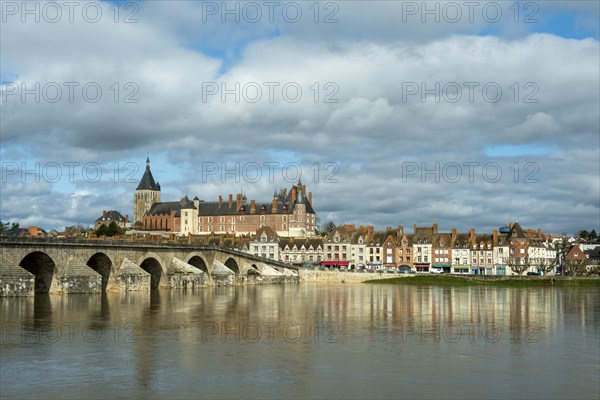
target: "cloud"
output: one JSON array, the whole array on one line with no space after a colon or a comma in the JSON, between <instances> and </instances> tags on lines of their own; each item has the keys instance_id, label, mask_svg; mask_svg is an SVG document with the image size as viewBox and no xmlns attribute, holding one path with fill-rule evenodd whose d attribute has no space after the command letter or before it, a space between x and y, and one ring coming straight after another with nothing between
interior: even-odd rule
<instances>
[{"instance_id":1,"label":"cloud","mask_svg":"<svg viewBox=\"0 0 600 400\"><path fill-rule=\"evenodd\" d=\"M509 19L491 27L486 21L424 24L412 15L402 25L402 8L395 2L339 2L338 23L321 24L308 17L293 25L280 16L277 21L223 23L196 2L177 2L166 9L161 1L140 4L138 23L122 24L106 18L98 23L25 23L14 19L2 24L3 75L15 78L4 84L0 106L3 174L14 164L78 162L79 179L38 185L30 179L2 179L2 219L22 219L44 225L91 222L102 209L118 209L131 215L133 183L111 178L117 161L123 174L133 172L122 168L127 161L139 167L135 179L139 179L146 155L150 153L156 178L162 183L164 199L187 193L209 200L243 189L260 201L268 201L275 188L291 185L281 173L287 162L299 163L323 221L370 223L380 226L438 221L442 224L489 229L517 217L529 226L572 231L597 220L599 152L599 41L595 38L576 39L561 36L560 32L503 34ZM239 179L202 179L208 162L235 164L279 162L274 181ZM557 151L510 157L496 157L486 149L502 145L543 146ZM454 181L420 173L439 168L439 173L451 173L452 162L462 166L462 180ZM86 163L99 163L104 178L98 182L87 182L81 174ZM552 5L579 15L598 11L584 2L574 8L568 3ZM500 165L503 176L497 183L482 174L482 167ZM478 163L477 178L469 182L467 164ZM556 217L556 210L574 210L572 219ZM407 166L418 166L416 177L406 178ZM49 101L58 85L63 94L57 102ZM97 102L92 99L96 87L103 92ZM539 183L522 182L531 173ZM323 182L332 172L337 182ZM25 205L19 198L32 192ZM22 94L23 87L38 93ZM33 195L43 189L47 196Z\"/></svg>"}]
</instances>

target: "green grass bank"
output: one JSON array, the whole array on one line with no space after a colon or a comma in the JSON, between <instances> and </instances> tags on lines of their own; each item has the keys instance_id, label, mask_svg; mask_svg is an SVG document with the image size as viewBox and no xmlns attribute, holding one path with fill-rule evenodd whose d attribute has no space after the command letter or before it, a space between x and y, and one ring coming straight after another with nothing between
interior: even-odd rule
<instances>
[{"instance_id":1,"label":"green grass bank","mask_svg":"<svg viewBox=\"0 0 600 400\"><path fill-rule=\"evenodd\" d=\"M437 275L418 275L414 276L405 276L386 279L372 280L365 281L365 283L373 284L424 285L453 286L488 286L511 287L534 287L557 286L573 286L600 287L600 278L596 277L585 278L544 276L545 277L526 277L486 276L459 276Z\"/></svg>"}]
</instances>

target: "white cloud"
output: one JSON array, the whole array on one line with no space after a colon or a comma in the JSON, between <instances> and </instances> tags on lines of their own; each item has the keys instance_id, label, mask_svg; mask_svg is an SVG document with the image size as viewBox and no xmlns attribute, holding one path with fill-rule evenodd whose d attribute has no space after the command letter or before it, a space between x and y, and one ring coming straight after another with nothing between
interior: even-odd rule
<instances>
[{"instance_id":1,"label":"white cloud","mask_svg":"<svg viewBox=\"0 0 600 400\"><path fill-rule=\"evenodd\" d=\"M552 34L523 34L515 37L475 36L485 24L426 25L417 21L397 26L398 9L394 2L349 2L340 4L340 23L327 26L306 20L297 25L268 23L244 24L200 23L203 11L197 3L177 2L166 10L161 2L148 2L141 9L138 24L116 24L108 19L96 24L24 24L11 22L1 25L3 70L25 84L60 82L97 83L103 90L103 98L95 104L80 97L53 103L9 94L1 104L2 162L99 162L109 174L112 159L142 163L147 153L164 155L166 172L156 176L167 193L196 195L208 199L239 190L240 182L200 182L201 162L299 162L310 176L312 164L339 163L338 183L309 182L321 220L389 225L433 221L461 226L493 227L517 215L525 222L530 214L531 225L560 229L555 210L575 210L572 222L559 221L573 231L598 217L598 172L599 42L594 39L568 39ZM131 210L132 199L122 194L136 185L77 182L73 187L2 181L2 218L53 223L91 222L102 209ZM436 163L501 162L484 154L487 144L525 144L540 143L560 150L551 157L501 159L504 179L492 185L480 177L474 182L403 182L402 162L425 163L429 169ZM510 178L512 162L537 163L539 184L527 184ZM242 183L257 200L269 199L275 187L290 185L280 178L277 182ZM232 89L240 84L239 103L233 94L206 96L207 83ZM299 102L289 101L281 90L286 83L303 89ZM225 43L234 55L211 56L208 48L217 49ZM125 103L123 97L134 92L123 85L134 82L136 103ZM255 103L248 101L254 87L262 89L262 97ZM34 195L23 205L22 195L42 190L51 197ZM269 101L269 82L276 82L273 101ZM497 102L492 99L496 87L503 91ZM288 160L274 159L274 154L287 154ZM116 81L119 87L118 102L114 101ZM323 41L315 35L331 32ZM423 98L423 90L434 91Z\"/></svg>"}]
</instances>

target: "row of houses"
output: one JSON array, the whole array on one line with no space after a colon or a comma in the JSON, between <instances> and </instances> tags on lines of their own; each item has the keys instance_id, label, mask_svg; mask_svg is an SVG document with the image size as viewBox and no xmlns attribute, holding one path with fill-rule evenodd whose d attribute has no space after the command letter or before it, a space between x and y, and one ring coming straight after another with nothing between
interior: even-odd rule
<instances>
[{"instance_id":1,"label":"row of houses","mask_svg":"<svg viewBox=\"0 0 600 400\"><path fill-rule=\"evenodd\" d=\"M316 265L331 268L387 270L406 267L416 272L438 272L464 274L507 275L519 275L531 272L542 274L552 274L561 273L567 263L574 265L578 263L589 265L586 253L577 246L571 246L565 250L561 245L563 240L555 235L544 235L541 230L524 230L516 221L500 234L496 229L492 233L478 234L473 228L467 232L459 232L454 228L449 232L439 232L437 223L423 228L415 225L409 233L401 226L395 229L377 232L370 226L357 228L353 225L342 225L323 238L282 238L270 227L261 227L253 237L241 241L239 245L242 250L255 255L299 265Z\"/></svg>"}]
</instances>

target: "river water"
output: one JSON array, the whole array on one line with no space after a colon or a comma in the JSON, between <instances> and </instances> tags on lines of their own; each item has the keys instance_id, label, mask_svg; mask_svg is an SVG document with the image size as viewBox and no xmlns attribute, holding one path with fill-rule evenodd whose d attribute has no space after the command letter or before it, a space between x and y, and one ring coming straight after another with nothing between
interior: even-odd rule
<instances>
[{"instance_id":1,"label":"river water","mask_svg":"<svg viewBox=\"0 0 600 400\"><path fill-rule=\"evenodd\" d=\"M297 284L213 288L99 295L49 295L26 298L0 298L0 393L3 398L333 398L541 398L600 398L600 294L596 288L534 288L458 287L303 283Z\"/></svg>"}]
</instances>

